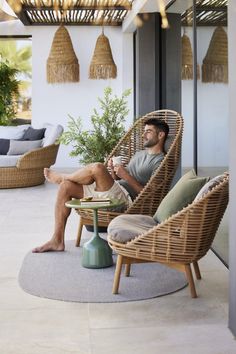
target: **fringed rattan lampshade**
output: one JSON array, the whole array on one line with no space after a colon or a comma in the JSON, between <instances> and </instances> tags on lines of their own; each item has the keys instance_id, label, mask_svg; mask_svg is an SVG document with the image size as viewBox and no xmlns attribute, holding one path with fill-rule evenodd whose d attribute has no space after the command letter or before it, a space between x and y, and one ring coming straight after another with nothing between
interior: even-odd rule
<instances>
[{"instance_id":1,"label":"fringed rattan lampshade","mask_svg":"<svg viewBox=\"0 0 236 354\"><path fill-rule=\"evenodd\" d=\"M185 34L183 34L182 39L182 80L192 80L193 78L193 56L192 49L189 37ZM198 64L197 66L197 77L199 80L200 76L200 69Z\"/></svg>"},{"instance_id":2,"label":"fringed rattan lampshade","mask_svg":"<svg viewBox=\"0 0 236 354\"><path fill-rule=\"evenodd\" d=\"M67 30L64 26L60 26L56 33L55 33L49 56L47 62L47 79L48 83L79 82L79 65L78 60L74 51L70 36Z\"/></svg>"},{"instance_id":3,"label":"fringed rattan lampshade","mask_svg":"<svg viewBox=\"0 0 236 354\"><path fill-rule=\"evenodd\" d=\"M102 33L98 38L96 44L93 56L91 62L89 72L89 78L92 79L101 79L116 78L117 74L117 68L115 63L114 62L110 45L108 38Z\"/></svg>"},{"instance_id":4,"label":"fringed rattan lampshade","mask_svg":"<svg viewBox=\"0 0 236 354\"><path fill-rule=\"evenodd\" d=\"M225 31L222 27L217 27L214 32L212 37L210 43L207 53L203 61L202 68L202 81L206 83L212 82L215 83L228 83L228 44L227 35Z\"/></svg>"}]
</instances>

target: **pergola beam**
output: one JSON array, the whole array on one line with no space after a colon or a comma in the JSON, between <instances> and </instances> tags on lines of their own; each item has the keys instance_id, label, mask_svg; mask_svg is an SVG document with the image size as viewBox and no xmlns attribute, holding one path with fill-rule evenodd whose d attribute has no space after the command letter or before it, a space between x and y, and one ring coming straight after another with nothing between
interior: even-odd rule
<instances>
[{"instance_id":1,"label":"pergola beam","mask_svg":"<svg viewBox=\"0 0 236 354\"><path fill-rule=\"evenodd\" d=\"M20 1L21 5L20 11L16 14L23 24L27 26L60 25L60 24L77 26L88 25L118 26L120 26L128 12L132 9L132 1L134 0L120 1L89 1L82 0L74 3L75 5L65 6L65 1L55 2L53 6L53 1L47 3L43 1L36 2L28 1Z\"/></svg>"}]
</instances>

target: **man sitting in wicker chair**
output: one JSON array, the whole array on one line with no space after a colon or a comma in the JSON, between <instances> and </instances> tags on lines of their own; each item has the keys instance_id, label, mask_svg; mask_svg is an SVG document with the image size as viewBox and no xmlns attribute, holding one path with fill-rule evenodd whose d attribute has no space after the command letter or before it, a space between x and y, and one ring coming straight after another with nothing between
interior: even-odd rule
<instances>
[{"instance_id":1,"label":"man sitting in wicker chair","mask_svg":"<svg viewBox=\"0 0 236 354\"><path fill-rule=\"evenodd\" d=\"M63 175L49 169L44 169L45 178L50 182L59 184L59 189L55 209L55 228L52 239L43 245L34 249L33 252L38 253L49 251L64 251L64 235L66 223L72 209L66 207L64 203L73 198L82 198L88 196L93 196L97 198L115 198L124 202L128 206L132 201L140 192L148 181L154 172L159 166L164 156L164 146L169 130L168 124L161 120L151 118L145 122L144 133L144 150L138 151L131 159L126 168L122 165L113 165L111 159L108 164L111 174L103 163L96 163L90 164L82 168L71 174Z\"/></svg>"}]
</instances>

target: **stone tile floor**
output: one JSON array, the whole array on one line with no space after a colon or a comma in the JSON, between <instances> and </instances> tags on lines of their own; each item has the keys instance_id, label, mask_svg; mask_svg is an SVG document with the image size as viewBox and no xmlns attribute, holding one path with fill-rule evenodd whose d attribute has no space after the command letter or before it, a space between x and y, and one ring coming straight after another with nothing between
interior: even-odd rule
<instances>
[{"instance_id":1,"label":"stone tile floor","mask_svg":"<svg viewBox=\"0 0 236 354\"><path fill-rule=\"evenodd\" d=\"M189 289L186 288L174 294L150 300L126 303L104 304L85 304L56 301L32 296L22 291L17 280L19 270L24 257L29 250L47 240L51 235L53 224L54 204L57 186L47 183L39 187L5 190L0 190L0 237L1 241L0 258L0 354L125 354L190 354L231 354L236 353L236 342L228 327L228 270L211 251L200 262L203 280L195 282L199 297L193 300L189 295ZM76 213L72 212L66 231L66 239L75 239L78 222L78 217Z\"/></svg>"}]
</instances>

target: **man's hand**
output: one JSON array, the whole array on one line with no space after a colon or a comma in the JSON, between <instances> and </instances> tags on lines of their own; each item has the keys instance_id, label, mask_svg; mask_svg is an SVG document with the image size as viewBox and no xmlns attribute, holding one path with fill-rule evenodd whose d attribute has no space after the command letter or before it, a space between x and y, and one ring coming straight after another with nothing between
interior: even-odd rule
<instances>
[{"instance_id":1,"label":"man's hand","mask_svg":"<svg viewBox=\"0 0 236 354\"><path fill-rule=\"evenodd\" d=\"M112 170L113 172L114 168L112 159L109 159L107 163L108 168Z\"/></svg>"},{"instance_id":2,"label":"man's hand","mask_svg":"<svg viewBox=\"0 0 236 354\"><path fill-rule=\"evenodd\" d=\"M129 176L130 176L128 172L123 165L115 165L114 167L114 171L119 178L126 180L128 175Z\"/></svg>"},{"instance_id":3,"label":"man's hand","mask_svg":"<svg viewBox=\"0 0 236 354\"><path fill-rule=\"evenodd\" d=\"M138 193L140 193L143 188L143 184L142 186L134 177L132 177L123 165L115 165L114 167L114 171L116 175L117 176L122 179L128 182L129 185Z\"/></svg>"},{"instance_id":4,"label":"man's hand","mask_svg":"<svg viewBox=\"0 0 236 354\"><path fill-rule=\"evenodd\" d=\"M110 171L110 173L113 179L116 180L120 178L116 175L114 168L113 162L112 159L109 159L107 163L107 166Z\"/></svg>"}]
</instances>

